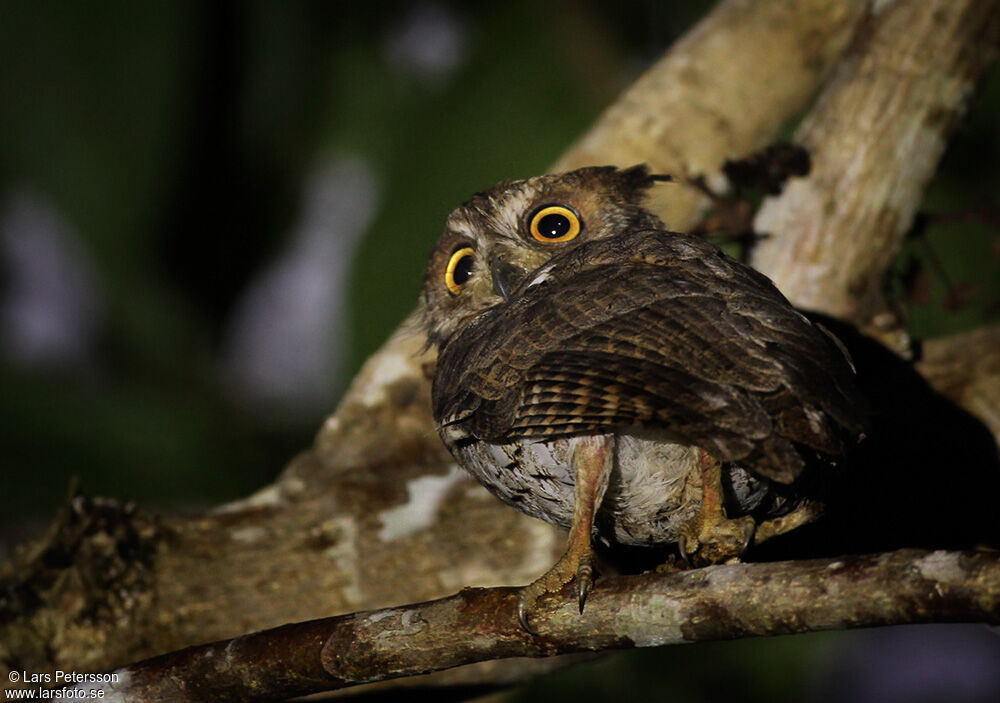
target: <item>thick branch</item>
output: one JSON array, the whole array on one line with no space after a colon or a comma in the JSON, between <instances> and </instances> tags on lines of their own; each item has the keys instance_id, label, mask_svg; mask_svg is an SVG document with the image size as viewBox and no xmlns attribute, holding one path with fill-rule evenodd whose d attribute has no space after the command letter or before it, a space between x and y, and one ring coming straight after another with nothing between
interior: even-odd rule
<instances>
[{"instance_id":1,"label":"thick branch","mask_svg":"<svg viewBox=\"0 0 1000 703\"><path fill-rule=\"evenodd\" d=\"M928 552L911 550L882 555L781 563L725 565L667 575L649 574L603 580L594 590L581 616L569 598L539 610L536 625L543 636L531 636L517 624L515 588L469 589L436 601L305 622L165 655L120 669L117 684L79 685L82 690L116 691L123 703L242 701L275 699L414 675L497 658L550 656L556 654L919 622L983 622L1000 624L1000 556L984 552Z\"/></svg>"},{"instance_id":2,"label":"thick branch","mask_svg":"<svg viewBox=\"0 0 1000 703\"><path fill-rule=\"evenodd\" d=\"M797 305L864 325L887 308L881 296L885 275L896 256L950 136L964 114L981 75L996 57L1000 25L1000 3L996 0L897 0L874 4L874 13L863 21L853 43L814 107L797 131L794 139L810 150L813 166L808 177L791 181L780 196L766 200L756 217L755 230L769 236L758 245L751 260Z\"/></svg>"},{"instance_id":3,"label":"thick branch","mask_svg":"<svg viewBox=\"0 0 1000 703\"><path fill-rule=\"evenodd\" d=\"M726 159L742 156L768 145L788 119L805 108L818 86L849 41L867 0L772 0L768 2L723 2L641 77L601 116L592 128L555 163L553 172L589 165L647 163L655 170L680 176L704 176L714 180ZM692 187L658 188L651 205L672 230L687 231L697 222L707 202L703 194Z\"/></svg>"},{"instance_id":4,"label":"thick branch","mask_svg":"<svg viewBox=\"0 0 1000 703\"><path fill-rule=\"evenodd\" d=\"M1000 324L927 342L923 346L921 358L917 365L919 371L937 391L960 405L979 419L988 427L1000 445Z\"/></svg>"}]
</instances>

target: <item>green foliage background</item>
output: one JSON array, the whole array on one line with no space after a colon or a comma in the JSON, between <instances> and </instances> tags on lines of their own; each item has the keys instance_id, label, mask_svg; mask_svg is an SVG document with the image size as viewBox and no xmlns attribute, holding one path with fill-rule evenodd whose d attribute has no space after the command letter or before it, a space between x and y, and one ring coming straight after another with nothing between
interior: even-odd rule
<instances>
[{"instance_id":1,"label":"green foliage background","mask_svg":"<svg viewBox=\"0 0 1000 703\"><path fill-rule=\"evenodd\" d=\"M52 198L76 230L95 261L107 307L96 370L57 369L0 362L0 473L0 529L11 535L46 518L63 499L70 476L80 475L85 492L131 498L153 507L196 507L238 497L267 482L297 450L306 446L322 419L265 418L225 397L214 366L223 324L241 290L280 247L297 213L302 177L321 154L354 154L371 162L382 186L376 222L354 255L351 282L348 378L414 305L426 256L449 210L473 192L504 178L536 174L553 161L635 75L705 11L711 3L573 0L558 2L453 3L467 35L465 60L447 80L423 83L392 69L383 48L393 26L413 8L407 3L242 2L34 2L0 3L0 191L26 183ZM946 283L927 272L927 245L910 243L893 286L918 337L970 328L999 317L998 231L979 221L931 226L927 242L952 281L969 281L976 287L964 306L945 309ZM653 696L669 674L673 701L702 699L711 692L691 678L713 660L726 661L749 699L787 700L798 689L766 662L804 663L824 639L820 636L637 654L620 666ZM978 207L998 192L1000 79L995 71L927 196L927 209L938 212ZM531 699L551 696L543 683L523 694ZM583 682L590 694L607 688Z\"/></svg>"}]
</instances>

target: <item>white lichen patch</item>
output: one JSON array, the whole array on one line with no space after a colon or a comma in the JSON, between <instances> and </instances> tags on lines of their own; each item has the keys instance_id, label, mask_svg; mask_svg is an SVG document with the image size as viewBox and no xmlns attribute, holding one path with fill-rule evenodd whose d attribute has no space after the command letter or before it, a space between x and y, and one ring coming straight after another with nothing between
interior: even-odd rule
<instances>
[{"instance_id":1,"label":"white lichen patch","mask_svg":"<svg viewBox=\"0 0 1000 703\"><path fill-rule=\"evenodd\" d=\"M343 581L339 584L343 595L351 604L358 604L362 601L361 572L357 542L358 532L358 526L353 517L344 515L324 522L321 529L324 534L336 535L336 543L324 550L323 554L334 562L338 574L342 576Z\"/></svg>"},{"instance_id":2,"label":"white lichen patch","mask_svg":"<svg viewBox=\"0 0 1000 703\"><path fill-rule=\"evenodd\" d=\"M729 180L724 173L717 171L710 171L707 175L706 180L706 184L714 193L728 193L732 189Z\"/></svg>"},{"instance_id":3,"label":"white lichen patch","mask_svg":"<svg viewBox=\"0 0 1000 703\"><path fill-rule=\"evenodd\" d=\"M251 544L256 542L266 536L267 532L264 528L257 526L249 526L243 528L237 529L232 532L230 536L232 540L238 542L246 544Z\"/></svg>"},{"instance_id":4,"label":"white lichen patch","mask_svg":"<svg viewBox=\"0 0 1000 703\"><path fill-rule=\"evenodd\" d=\"M824 301L811 300L808 296L818 295L825 290L823 283L843 273L824 252L822 246L825 241L818 230L823 219L816 217L814 213L823 213L826 203L826 194L808 179L793 178L786 184L781 197L765 197L754 220L754 231L768 233L768 238L762 240L755 249L755 267L767 275L787 295L789 291L801 297L791 299L794 304L804 307L821 308ZM794 247L790 233L794 233Z\"/></svg>"},{"instance_id":5,"label":"white lichen patch","mask_svg":"<svg viewBox=\"0 0 1000 703\"><path fill-rule=\"evenodd\" d=\"M395 615L397 610L388 608L371 612L367 617L368 621L373 624L379 622Z\"/></svg>"},{"instance_id":6,"label":"white lichen patch","mask_svg":"<svg viewBox=\"0 0 1000 703\"><path fill-rule=\"evenodd\" d=\"M742 564L717 564L706 567L699 572L705 579L710 588L715 591L723 591L732 584L741 582L746 576L746 570Z\"/></svg>"},{"instance_id":7,"label":"white lichen patch","mask_svg":"<svg viewBox=\"0 0 1000 703\"><path fill-rule=\"evenodd\" d=\"M427 623L416 611L408 610L402 614L401 622L402 632L408 634L419 632L427 627Z\"/></svg>"},{"instance_id":8,"label":"white lichen patch","mask_svg":"<svg viewBox=\"0 0 1000 703\"><path fill-rule=\"evenodd\" d=\"M428 528L435 522L441 505L451 488L457 484L469 479L468 474L456 465L452 465L445 476L422 476L407 483L408 499L405 504L382 511L379 516L383 526L378 536L384 541L390 541L407 536Z\"/></svg>"},{"instance_id":9,"label":"white lichen patch","mask_svg":"<svg viewBox=\"0 0 1000 703\"><path fill-rule=\"evenodd\" d=\"M402 611L391 611L377 621L386 621L381 627L380 632L374 636L372 643L378 646L387 640L391 648L398 646L397 637L416 634L427 628L428 624L418 612L413 610L404 610ZM374 622L373 618L368 618Z\"/></svg>"},{"instance_id":10,"label":"white lichen patch","mask_svg":"<svg viewBox=\"0 0 1000 703\"><path fill-rule=\"evenodd\" d=\"M246 498L224 504L212 510L212 514L222 514L238 512L268 507L275 507L281 505L284 501L283 491L280 485L276 483L266 487Z\"/></svg>"},{"instance_id":11,"label":"white lichen patch","mask_svg":"<svg viewBox=\"0 0 1000 703\"><path fill-rule=\"evenodd\" d=\"M373 407L379 405L385 401L386 395L385 390L388 386L401 380L415 376L418 372L413 356L396 352L387 351L374 357L372 366L368 368L364 385L358 391L358 396L362 404L368 407Z\"/></svg>"},{"instance_id":12,"label":"white lichen patch","mask_svg":"<svg viewBox=\"0 0 1000 703\"><path fill-rule=\"evenodd\" d=\"M614 631L621 632L638 647L647 647L681 643L685 641L681 627L682 614L682 604L678 600L659 595L655 595L650 598L649 606L641 609L626 607L619 610L615 617ZM637 618L635 614L641 610L642 618Z\"/></svg>"},{"instance_id":13,"label":"white lichen patch","mask_svg":"<svg viewBox=\"0 0 1000 703\"><path fill-rule=\"evenodd\" d=\"M945 583L962 582L965 578L965 571L959 563L960 555L956 553L941 551L935 551L925 556L916 562L916 567L923 578Z\"/></svg>"}]
</instances>

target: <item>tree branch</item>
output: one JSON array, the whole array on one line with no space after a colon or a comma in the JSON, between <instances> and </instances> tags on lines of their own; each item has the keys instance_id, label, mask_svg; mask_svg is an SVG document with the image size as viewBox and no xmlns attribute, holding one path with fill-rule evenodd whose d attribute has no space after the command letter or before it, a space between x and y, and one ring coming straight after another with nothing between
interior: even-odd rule
<instances>
[{"instance_id":1,"label":"tree branch","mask_svg":"<svg viewBox=\"0 0 1000 703\"><path fill-rule=\"evenodd\" d=\"M515 588L467 589L441 600L310 621L191 648L118 669L116 683L80 684L77 690L115 692L122 703L273 700L446 669L474 662L511 657L546 657L559 654L909 623L974 621L1000 624L1000 554L981 552L931 552L908 550L888 554L805 561L723 565L668 575L649 574L601 580L591 595L584 615L578 614L570 598L540 609L536 618L541 636L528 635L517 622Z\"/></svg>"},{"instance_id":2,"label":"tree branch","mask_svg":"<svg viewBox=\"0 0 1000 703\"><path fill-rule=\"evenodd\" d=\"M923 346L921 357L915 366L921 374L942 395L952 400L983 422L991 431L998 444L1000 444L1000 324L927 342Z\"/></svg>"},{"instance_id":3,"label":"tree branch","mask_svg":"<svg viewBox=\"0 0 1000 703\"><path fill-rule=\"evenodd\" d=\"M804 109L848 43L867 3L863 0L773 0L769 2L722 2L610 106L590 130L557 161L552 170L557 172L589 165L613 164L624 167L646 162L655 170L681 177L701 176L717 183L725 159L745 155L769 144L787 121ZM709 201L700 190L690 187L656 189L650 203L671 230L687 231L698 222Z\"/></svg>"},{"instance_id":4,"label":"tree branch","mask_svg":"<svg viewBox=\"0 0 1000 703\"><path fill-rule=\"evenodd\" d=\"M883 317L889 307L882 297L885 278L912 223L924 191L985 70L995 61L1000 35L1000 3L995 0L900 0L874 4L874 11L863 20L852 43L817 102L795 134L795 141L809 149L813 165L808 177L791 180L781 195L767 199L757 214L755 231L768 234L753 251L752 265L770 277L794 304L867 326L879 314L882 329L899 327L898 320Z\"/></svg>"}]
</instances>

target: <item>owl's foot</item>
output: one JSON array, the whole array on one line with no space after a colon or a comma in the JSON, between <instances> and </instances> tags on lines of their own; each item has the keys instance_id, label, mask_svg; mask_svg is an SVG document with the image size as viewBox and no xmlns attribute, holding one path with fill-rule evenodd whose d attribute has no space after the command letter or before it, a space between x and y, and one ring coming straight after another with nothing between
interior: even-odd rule
<instances>
[{"instance_id":1,"label":"owl's foot","mask_svg":"<svg viewBox=\"0 0 1000 703\"><path fill-rule=\"evenodd\" d=\"M558 594L568 583L575 582L575 593L581 614L583 611L585 602L593 584L593 552L588 541L583 549L578 548L574 550L572 545L563 556L551 569L538 579L521 589L518 595L517 615L521 626L531 634L539 634L529 625L528 618L536 607L538 600L544 596Z\"/></svg>"},{"instance_id":2,"label":"owl's foot","mask_svg":"<svg viewBox=\"0 0 1000 703\"><path fill-rule=\"evenodd\" d=\"M678 542L678 547L683 558L694 566L738 561L753 540L757 522L750 516L729 519L725 514L719 462L704 452L701 462L702 501L698 513L682 527Z\"/></svg>"},{"instance_id":3,"label":"owl's foot","mask_svg":"<svg viewBox=\"0 0 1000 703\"><path fill-rule=\"evenodd\" d=\"M756 522L750 515L732 519L720 515L708 520L702 512L683 527L678 546L683 557L695 567L738 561L753 540L756 528Z\"/></svg>"},{"instance_id":4,"label":"owl's foot","mask_svg":"<svg viewBox=\"0 0 1000 703\"><path fill-rule=\"evenodd\" d=\"M520 625L530 634L537 634L527 620L542 596L557 593L568 583L575 581L576 587L575 592L581 614L593 584L593 567L594 557L591 539L595 516L605 491L613 462L614 448L613 436L582 436L575 438L572 459L575 483L574 492L574 509L567 550L551 569L538 579L520 590L517 612Z\"/></svg>"}]
</instances>

